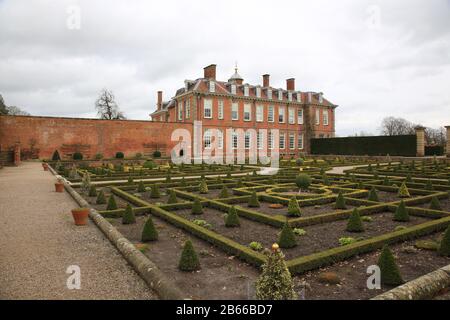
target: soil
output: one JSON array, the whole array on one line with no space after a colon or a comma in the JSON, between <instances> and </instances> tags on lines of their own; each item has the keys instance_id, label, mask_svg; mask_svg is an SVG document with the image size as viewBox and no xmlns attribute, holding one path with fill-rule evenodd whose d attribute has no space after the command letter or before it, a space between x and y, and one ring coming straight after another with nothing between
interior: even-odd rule
<instances>
[{"instance_id":1,"label":"soil","mask_svg":"<svg viewBox=\"0 0 450 320\"><path fill-rule=\"evenodd\" d=\"M95 209L99 211L103 211L107 209L107 204L98 205L96 202L97 197L90 197L84 194L80 193L87 202ZM116 195L114 195L118 209L123 208L123 209L127 207L128 202ZM111 194L109 188L103 188L103 189L105 196L106 202L108 202L108 198L109 198ZM136 207L136 206L130 203L131 207ZM97 188L97 192L101 191Z\"/></svg>"},{"instance_id":2,"label":"soil","mask_svg":"<svg viewBox=\"0 0 450 320\"><path fill-rule=\"evenodd\" d=\"M218 199L221 191L221 189L209 189L208 193L206 194L202 194L199 192L189 192L196 195L202 197L209 199ZM232 197L233 196L232 189L228 189L230 197Z\"/></svg>"},{"instance_id":3,"label":"soil","mask_svg":"<svg viewBox=\"0 0 450 320\"><path fill-rule=\"evenodd\" d=\"M395 227L400 225L405 226L410 226L429 221L425 218L419 217L411 217L410 222L396 222L392 220L393 213L389 212L384 212L371 215L373 222L363 222L366 229L363 233L352 233L345 231L348 222L345 220L304 227L306 235L297 237L297 246L293 248L283 250L287 260L333 248L339 246L338 238L345 237L352 237L358 239L364 239L376 236L388 232L394 231ZM274 242L278 242L278 238L280 229L243 218L240 219L241 226L237 228L229 228L225 227L224 219L225 213L221 211L209 208L204 208L202 215L192 215L191 210L183 209L173 211L189 220L199 219L204 220L210 224L213 230L243 245L247 245L251 242L256 241L261 243L265 248L269 248Z\"/></svg>"},{"instance_id":4,"label":"soil","mask_svg":"<svg viewBox=\"0 0 450 320\"><path fill-rule=\"evenodd\" d=\"M204 241L198 239L156 217L151 216L159 234L159 240L148 243L148 248L145 253L161 270L164 274L175 281L176 285L193 299L220 299L224 300L237 299L243 300L254 299L254 284L259 274L257 269L226 253ZM190 238L198 255L202 269L197 272L183 272L178 270L178 265L184 241ZM137 217L137 223L132 225L122 225L119 220L115 220L114 224L124 236L134 243L140 243L141 234L146 217Z\"/></svg>"},{"instance_id":5,"label":"soil","mask_svg":"<svg viewBox=\"0 0 450 320\"><path fill-rule=\"evenodd\" d=\"M388 192L377 190L378 197L380 202L390 202L399 201L403 199L397 196L397 193L389 192Z\"/></svg>"},{"instance_id":6,"label":"soil","mask_svg":"<svg viewBox=\"0 0 450 320\"><path fill-rule=\"evenodd\" d=\"M450 213L450 198L446 198L448 199L439 199L439 201L441 205L442 210ZM430 208L430 202L432 201L429 201L429 202L421 204L414 205L415 207L428 208L426 209Z\"/></svg>"}]
</instances>

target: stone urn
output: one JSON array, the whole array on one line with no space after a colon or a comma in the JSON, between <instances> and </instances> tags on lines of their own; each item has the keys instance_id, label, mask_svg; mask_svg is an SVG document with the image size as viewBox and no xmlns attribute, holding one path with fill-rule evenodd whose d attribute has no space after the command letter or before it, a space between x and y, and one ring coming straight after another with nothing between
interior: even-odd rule
<instances>
[{"instance_id":1,"label":"stone urn","mask_svg":"<svg viewBox=\"0 0 450 320\"><path fill-rule=\"evenodd\" d=\"M87 225L89 212L89 208L78 208L72 210L72 215L74 219L75 225L79 226L86 225Z\"/></svg>"}]
</instances>

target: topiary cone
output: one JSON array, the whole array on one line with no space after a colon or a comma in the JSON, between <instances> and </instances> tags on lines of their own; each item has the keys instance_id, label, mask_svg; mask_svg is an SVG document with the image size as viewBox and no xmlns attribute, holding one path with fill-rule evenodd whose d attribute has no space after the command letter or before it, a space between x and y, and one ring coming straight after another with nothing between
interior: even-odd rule
<instances>
[{"instance_id":1,"label":"topiary cone","mask_svg":"<svg viewBox=\"0 0 450 320\"><path fill-rule=\"evenodd\" d=\"M153 199L160 198L160 196L159 185L155 183L155 185L154 183L151 187L150 196L150 198L155 198Z\"/></svg>"},{"instance_id":2,"label":"topiary cone","mask_svg":"<svg viewBox=\"0 0 450 320\"><path fill-rule=\"evenodd\" d=\"M198 215L203 214L203 210L202 205L199 199L197 198L195 198L192 208L191 214L192 213L194 215Z\"/></svg>"},{"instance_id":3,"label":"topiary cone","mask_svg":"<svg viewBox=\"0 0 450 320\"><path fill-rule=\"evenodd\" d=\"M440 203L437 197L435 196L433 196L430 204L430 209L435 210L442 210L441 204Z\"/></svg>"},{"instance_id":4,"label":"topiary cone","mask_svg":"<svg viewBox=\"0 0 450 320\"><path fill-rule=\"evenodd\" d=\"M376 189L373 187L372 187L369 193L368 200L370 201L374 201L378 202L379 200Z\"/></svg>"},{"instance_id":5,"label":"topiary cone","mask_svg":"<svg viewBox=\"0 0 450 320\"><path fill-rule=\"evenodd\" d=\"M134 182L133 178L130 176L129 177L127 183L130 185L132 185Z\"/></svg>"},{"instance_id":6,"label":"topiary cone","mask_svg":"<svg viewBox=\"0 0 450 320\"><path fill-rule=\"evenodd\" d=\"M354 207L352 214L351 214L347 224L346 231L351 232L362 232L364 231L364 227L358 210L355 208Z\"/></svg>"},{"instance_id":7,"label":"topiary cone","mask_svg":"<svg viewBox=\"0 0 450 320\"><path fill-rule=\"evenodd\" d=\"M219 195L219 198L227 198L229 197L229 193L227 187L224 185Z\"/></svg>"},{"instance_id":8,"label":"topiary cone","mask_svg":"<svg viewBox=\"0 0 450 320\"><path fill-rule=\"evenodd\" d=\"M300 207L297 200L295 196L293 196L290 200L288 206L288 216L297 216L295 217L301 216L301 212Z\"/></svg>"},{"instance_id":9,"label":"topiary cone","mask_svg":"<svg viewBox=\"0 0 450 320\"><path fill-rule=\"evenodd\" d=\"M173 204L178 203L178 200L176 194L174 190L170 190L169 193L169 197L167 201L168 204Z\"/></svg>"},{"instance_id":10,"label":"topiary cone","mask_svg":"<svg viewBox=\"0 0 450 320\"><path fill-rule=\"evenodd\" d=\"M225 218L225 226L228 227L236 227L240 226L240 223L238 215L234 206L233 206L229 209L228 213Z\"/></svg>"},{"instance_id":11,"label":"topiary cone","mask_svg":"<svg viewBox=\"0 0 450 320\"><path fill-rule=\"evenodd\" d=\"M404 282L402 278L398 267L395 261L395 259L391 251L387 245L385 245L382 250L382 251L378 260L378 266L381 272L381 284L396 286L401 284Z\"/></svg>"},{"instance_id":12,"label":"topiary cone","mask_svg":"<svg viewBox=\"0 0 450 320\"><path fill-rule=\"evenodd\" d=\"M410 220L410 218L408 212L404 203L402 199L401 201L395 212L393 220L396 221L402 222L406 222Z\"/></svg>"},{"instance_id":13,"label":"topiary cone","mask_svg":"<svg viewBox=\"0 0 450 320\"><path fill-rule=\"evenodd\" d=\"M89 197L95 197L97 196L97 192L95 186L93 185L91 185L89 189L89 194L88 192Z\"/></svg>"},{"instance_id":14,"label":"topiary cone","mask_svg":"<svg viewBox=\"0 0 450 320\"><path fill-rule=\"evenodd\" d=\"M432 183L430 179L429 179L426 184L425 189L429 190L433 190L434 189Z\"/></svg>"},{"instance_id":15,"label":"topiary cone","mask_svg":"<svg viewBox=\"0 0 450 320\"><path fill-rule=\"evenodd\" d=\"M295 235L287 220L286 221L280 234L278 243L281 248L292 248L296 246L297 246Z\"/></svg>"},{"instance_id":16,"label":"topiary cone","mask_svg":"<svg viewBox=\"0 0 450 320\"><path fill-rule=\"evenodd\" d=\"M336 209L346 209L345 199L341 191L339 191L334 207Z\"/></svg>"},{"instance_id":17,"label":"topiary cone","mask_svg":"<svg viewBox=\"0 0 450 320\"><path fill-rule=\"evenodd\" d=\"M116 210L118 208L117 205L114 195L111 194L108 200L108 202L106 210Z\"/></svg>"},{"instance_id":18,"label":"topiary cone","mask_svg":"<svg viewBox=\"0 0 450 320\"><path fill-rule=\"evenodd\" d=\"M445 256L450 256L450 225L446 230L442 239L440 243L438 251L440 255Z\"/></svg>"},{"instance_id":19,"label":"topiary cone","mask_svg":"<svg viewBox=\"0 0 450 320\"><path fill-rule=\"evenodd\" d=\"M200 265L199 260L192 243L191 240L187 240L184 245L183 250L180 257L179 266L178 266L181 271L195 271L200 269Z\"/></svg>"},{"instance_id":20,"label":"topiary cone","mask_svg":"<svg viewBox=\"0 0 450 320\"><path fill-rule=\"evenodd\" d=\"M122 224L132 224L136 222L135 214L134 213L130 204L127 204L127 206L123 215L122 220Z\"/></svg>"},{"instance_id":21,"label":"topiary cone","mask_svg":"<svg viewBox=\"0 0 450 320\"><path fill-rule=\"evenodd\" d=\"M402 198L405 198L410 197L410 194L405 182L403 182L400 187L398 191L398 196Z\"/></svg>"},{"instance_id":22,"label":"topiary cone","mask_svg":"<svg viewBox=\"0 0 450 320\"><path fill-rule=\"evenodd\" d=\"M248 204L249 208L250 207L256 208L261 206L260 205L256 192L257 191L253 191L250 197Z\"/></svg>"},{"instance_id":23,"label":"topiary cone","mask_svg":"<svg viewBox=\"0 0 450 320\"><path fill-rule=\"evenodd\" d=\"M103 190L101 190L98 194L96 201L96 204L106 204L106 200Z\"/></svg>"},{"instance_id":24,"label":"topiary cone","mask_svg":"<svg viewBox=\"0 0 450 320\"><path fill-rule=\"evenodd\" d=\"M144 226L141 237L141 241L143 242L154 241L158 239L158 233L154 225L153 221L150 216L149 216Z\"/></svg>"},{"instance_id":25,"label":"topiary cone","mask_svg":"<svg viewBox=\"0 0 450 320\"><path fill-rule=\"evenodd\" d=\"M140 192L144 192L146 191L145 188L144 182L141 180L138 185L137 191Z\"/></svg>"},{"instance_id":26,"label":"topiary cone","mask_svg":"<svg viewBox=\"0 0 450 320\"><path fill-rule=\"evenodd\" d=\"M207 194L209 191L206 181L203 179L202 179L199 186L199 193L202 194Z\"/></svg>"}]
</instances>

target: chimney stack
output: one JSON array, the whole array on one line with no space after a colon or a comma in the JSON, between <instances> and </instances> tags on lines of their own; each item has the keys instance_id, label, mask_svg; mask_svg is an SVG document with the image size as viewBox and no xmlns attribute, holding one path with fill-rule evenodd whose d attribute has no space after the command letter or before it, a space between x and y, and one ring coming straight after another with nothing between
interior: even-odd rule
<instances>
[{"instance_id":1,"label":"chimney stack","mask_svg":"<svg viewBox=\"0 0 450 320\"><path fill-rule=\"evenodd\" d=\"M295 91L295 79L293 78L291 78L286 80L287 86L287 90L290 91Z\"/></svg>"},{"instance_id":2,"label":"chimney stack","mask_svg":"<svg viewBox=\"0 0 450 320\"><path fill-rule=\"evenodd\" d=\"M268 74L264 74L263 77L263 87L269 87L270 85L270 75Z\"/></svg>"},{"instance_id":3,"label":"chimney stack","mask_svg":"<svg viewBox=\"0 0 450 320\"><path fill-rule=\"evenodd\" d=\"M162 106L162 96L163 92L162 91L158 91L157 94L157 109L158 111L161 110Z\"/></svg>"},{"instance_id":4,"label":"chimney stack","mask_svg":"<svg viewBox=\"0 0 450 320\"><path fill-rule=\"evenodd\" d=\"M212 64L204 68L204 78L211 80L216 80L216 65L214 64Z\"/></svg>"}]
</instances>

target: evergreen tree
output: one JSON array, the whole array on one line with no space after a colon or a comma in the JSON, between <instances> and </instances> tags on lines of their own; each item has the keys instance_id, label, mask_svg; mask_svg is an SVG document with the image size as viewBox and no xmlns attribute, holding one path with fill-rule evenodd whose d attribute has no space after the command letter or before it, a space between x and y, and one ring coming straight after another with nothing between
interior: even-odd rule
<instances>
[{"instance_id":1,"label":"evergreen tree","mask_svg":"<svg viewBox=\"0 0 450 320\"><path fill-rule=\"evenodd\" d=\"M256 283L256 298L260 300L293 300L297 299L297 295L294 289L294 284L290 273L285 262L283 253L278 249L278 245L274 244L272 247L272 251L268 253L267 261L262 267L262 272Z\"/></svg>"},{"instance_id":2,"label":"evergreen tree","mask_svg":"<svg viewBox=\"0 0 450 320\"><path fill-rule=\"evenodd\" d=\"M293 196L290 200L288 206L288 216L297 216L295 217L301 216L301 212L300 207L297 200L295 196Z\"/></svg>"},{"instance_id":3,"label":"evergreen tree","mask_svg":"<svg viewBox=\"0 0 450 320\"><path fill-rule=\"evenodd\" d=\"M430 204L430 209L435 210L442 210L441 204L440 203L437 197L435 196L433 196Z\"/></svg>"},{"instance_id":4,"label":"evergreen tree","mask_svg":"<svg viewBox=\"0 0 450 320\"><path fill-rule=\"evenodd\" d=\"M129 184L127 185L132 185L134 181L133 180L132 176L129 176L128 179L127 183Z\"/></svg>"},{"instance_id":5,"label":"evergreen tree","mask_svg":"<svg viewBox=\"0 0 450 320\"><path fill-rule=\"evenodd\" d=\"M334 207L336 209L346 209L345 199L342 193L342 191L339 191Z\"/></svg>"},{"instance_id":6,"label":"evergreen tree","mask_svg":"<svg viewBox=\"0 0 450 320\"><path fill-rule=\"evenodd\" d=\"M183 249L179 263L179 269L182 271L195 271L200 269L200 265L199 260L192 243L191 240L187 240L184 245Z\"/></svg>"},{"instance_id":7,"label":"evergreen tree","mask_svg":"<svg viewBox=\"0 0 450 320\"><path fill-rule=\"evenodd\" d=\"M96 201L96 204L100 205L101 204L106 204L106 200L103 190L101 190L98 194Z\"/></svg>"},{"instance_id":8,"label":"evergreen tree","mask_svg":"<svg viewBox=\"0 0 450 320\"><path fill-rule=\"evenodd\" d=\"M383 185L388 186L392 185L391 184L389 179L388 176L385 176L383 181Z\"/></svg>"},{"instance_id":9,"label":"evergreen tree","mask_svg":"<svg viewBox=\"0 0 450 320\"><path fill-rule=\"evenodd\" d=\"M203 214L203 210L202 205L199 199L197 198L195 198L192 208L191 213L194 215L198 215Z\"/></svg>"},{"instance_id":10,"label":"evergreen tree","mask_svg":"<svg viewBox=\"0 0 450 320\"><path fill-rule=\"evenodd\" d=\"M240 223L238 215L234 206L231 206L225 218L225 226L228 227L236 227L240 226Z\"/></svg>"},{"instance_id":11,"label":"evergreen tree","mask_svg":"<svg viewBox=\"0 0 450 320\"><path fill-rule=\"evenodd\" d=\"M432 183L430 179L429 179L426 184L425 189L428 190L432 190L434 189Z\"/></svg>"},{"instance_id":12,"label":"evergreen tree","mask_svg":"<svg viewBox=\"0 0 450 320\"><path fill-rule=\"evenodd\" d=\"M199 186L199 190L200 194L207 194L209 192L207 184L205 180L203 179L202 179Z\"/></svg>"},{"instance_id":13,"label":"evergreen tree","mask_svg":"<svg viewBox=\"0 0 450 320\"><path fill-rule=\"evenodd\" d=\"M114 210L118 209L117 204L115 198L113 194L111 194L108 200L108 202L106 210Z\"/></svg>"},{"instance_id":14,"label":"evergreen tree","mask_svg":"<svg viewBox=\"0 0 450 320\"><path fill-rule=\"evenodd\" d=\"M160 194L159 185L156 183L151 186L150 197L151 198L155 199L160 198L161 195Z\"/></svg>"},{"instance_id":15,"label":"evergreen tree","mask_svg":"<svg viewBox=\"0 0 450 320\"><path fill-rule=\"evenodd\" d=\"M97 192L95 186L93 185L91 185L89 191L89 197L95 197L97 196Z\"/></svg>"},{"instance_id":16,"label":"evergreen tree","mask_svg":"<svg viewBox=\"0 0 450 320\"><path fill-rule=\"evenodd\" d=\"M152 218L149 216L148 216L142 232L141 239L142 242L154 241L158 239L158 234L157 230L154 225Z\"/></svg>"},{"instance_id":17,"label":"evergreen tree","mask_svg":"<svg viewBox=\"0 0 450 320\"><path fill-rule=\"evenodd\" d=\"M347 224L346 231L351 232L362 232L364 231L364 227L358 210L355 207L349 219Z\"/></svg>"},{"instance_id":18,"label":"evergreen tree","mask_svg":"<svg viewBox=\"0 0 450 320\"><path fill-rule=\"evenodd\" d=\"M169 172L166 176L166 182L171 182L171 176Z\"/></svg>"},{"instance_id":19,"label":"evergreen tree","mask_svg":"<svg viewBox=\"0 0 450 320\"><path fill-rule=\"evenodd\" d=\"M288 221L286 220L279 237L279 246L282 248L292 248L296 246L297 245L295 235Z\"/></svg>"},{"instance_id":20,"label":"evergreen tree","mask_svg":"<svg viewBox=\"0 0 450 320\"><path fill-rule=\"evenodd\" d=\"M224 184L223 187L219 195L219 198L228 198L230 196L229 193L229 192L226 186Z\"/></svg>"},{"instance_id":21,"label":"evergreen tree","mask_svg":"<svg viewBox=\"0 0 450 320\"><path fill-rule=\"evenodd\" d=\"M450 225L446 230L442 239L440 243L438 251L440 255L445 256L450 256Z\"/></svg>"},{"instance_id":22,"label":"evergreen tree","mask_svg":"<svg viewBox=\"0 0 450 320\"><path fill-rule=\"evenodd\" d=\"M378 266L381 272L381 284L396 286L402 284L403 282L399 269L395 261L395 259L391 251L387 245L385 245L382 250L381 254L378 261Z\"/></svg>"},{"instance_id":23,"label":"evergreen tree","mask_svg":"<svg viewBox=\"0 0 450 320\"><path fill-rule=\"evenodd\" d=\"M260 205L256 192L257 191L253 191L250 197L248 204L249 207L257 208L261 206Z\"/></svg>"},{"instance_id":24,"label":"evergreen tree","mask_svg":"<svg viewBox=\"0 0 450 320\"><path fill-rule=\"evenodd\" d=\"M122 220L122 224L134 224L136 221L135 215L130 204L127 204L127 206L123 215Z\"/></svg>"},{"instance_id":25,"label":"evergreen tree","mask_svg":"<svg viewBox=\"0 0 450 320\"><path fill-rule=\"evenodd\" d=\"M60 155L58 151L59 150L55 150L53 154L52 159L54 161L60 161L61 159Z\"/></svg>"},{"instance_id":26,"label":"evergreen tree","mask_svg":"<svg viewBox=\"0 0 450 320\"><path fill-rule=\"evenodd\" d=\"M145 186L143 181L141 180L138 185L137 191L140 192L144 192L146 191Z\"/></svg>"},{"instance_id":27,"label":"evergreen tree","mask_svg":"<svg viewBox=\"0 0 450 320\"><path fill-rule=\"evenodd\" d=\"M395 212L393 220L396 221L402 222L406 222L410 220L410 218L404 202L401 199L401 201Z\"/></svg>"},{"instance_id":28,"label":"evergreen tree","mask_svg":"<svg viewBox=\"0 0 450 320\"><path fill-rule=\"evenodd\" d=\"M403 182L398 190L398 197L405 198L410 197L410 194L408 189L405 183L406 182Z\"/></svg>"},{"instance_id":29,"label":"evergreen tree","mask_svg":"<svg viewBox=\"0 0 450 320\"><path fill-rule=\"evenodd\" d=\"M183 187L187 186L186 180L184 176L183 176L181 180L181 186Z\"/></svg>"},{"instance_id":30,"label":"evergreen tree","mask_svg":"<svg viewBox=\"0 0 450 320\"><path fill-rule=\"evenodd\" d=\"M173 204L178 203L178 200L175 192L172 188L169 192L169 197L167 201L168 204Z\"/></svg>"},{"instance_id":31,"label":"evergreen tree","mask_svg":"<svg viewBox=\"0 0 450 320\"><path fill-rule=\"evenodd\" d=\"M377 192L375 188L373 187L372 187L369 193L368 200L370 201L374 201L378 202L379 200Z\"/></svg>"},{"instance_id":32,"label":"evergreen tree","mask_svg":"<svg viewBox=\"0 0 450 320\"><path fill-rule=\"evenodd\" d=\"M414 182L412 180L411 174L409 173L408 173L405 181L409 183L410 183Z\"/></svg>"}]
</instances>

